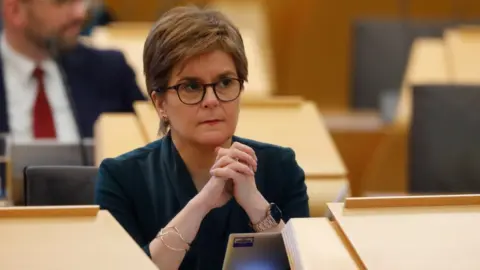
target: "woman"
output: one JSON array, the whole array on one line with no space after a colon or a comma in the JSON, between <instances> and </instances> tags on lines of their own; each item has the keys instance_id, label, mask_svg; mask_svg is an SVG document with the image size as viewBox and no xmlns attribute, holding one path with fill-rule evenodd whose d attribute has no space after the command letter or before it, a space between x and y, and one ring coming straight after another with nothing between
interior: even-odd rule
<instances>
[{"instance_id":1,"label":"woman","mask_svg":"<svg viewBox=\"0 0 480 270\"><path fill-rule=\"evenodd\" d=\"M107 209L152 259L160 269L221 269L229 234L235 233L280 231L291 217L307 217L309 213L304 173L296 162L294 153L291 149L240 138L234 136L239 112L239 102L244 82L247 78L247 62L242 39L238 30L221 13L192 7L177 7L165 13L152 29L146 41L144 51L144 67L148 91L161 120L160 131L165 135L162 139L114 159L106 159L101 163L95 199L102 209Z\"/></svg>"}]
</instances>

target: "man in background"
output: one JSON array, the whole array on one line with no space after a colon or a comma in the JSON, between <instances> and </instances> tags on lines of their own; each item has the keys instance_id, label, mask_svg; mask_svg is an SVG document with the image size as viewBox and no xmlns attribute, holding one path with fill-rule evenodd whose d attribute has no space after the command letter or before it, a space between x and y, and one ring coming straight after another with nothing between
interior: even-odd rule
<instances>
[{"instance_id":1,"label":"man in background","mask_svg":"<svg viewBox=\"0 0 480 270\"><path fill-rule=\"evenodd\" d=\"M28 141L38 139L55 139L62 142L78 142L78 129L82 138L92 137L94 122L102 112L133 112L132 102L144 99L136 83L134 72L128 65L122 53L115 51L103 51L91 48L79 43L78 38L87 17L88 0L3 0L2 9L4 25L0 40L0 133L5 132L10 133L15 141Z\"/></svg>"}]
</instances>

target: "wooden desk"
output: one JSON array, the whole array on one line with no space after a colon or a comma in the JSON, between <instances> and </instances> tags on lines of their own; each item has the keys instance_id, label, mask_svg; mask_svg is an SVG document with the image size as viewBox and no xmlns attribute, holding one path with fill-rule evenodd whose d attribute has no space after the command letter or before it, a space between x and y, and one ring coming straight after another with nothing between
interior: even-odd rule
<instances>
[{"instance_id":1,"label":"wooden desk","mask_svg":"<svg viewBox=\"0 0 480 270\"><path fill-rule=\"evenodd\" d=\"M307 177L305 181L307 186L307 192L309 199L310 217L324 217L327 212L327 203L334 202L342 202L345 198L350 196L349 185L348 179L344 178L322 178L318 179Z\"/></svg>"},{"instance_id":2,"label":"wooden desk","mask_svg":"<svg viewBox=\"0 0 480 270\"><path fill-rule=\"evenodd\" d=\"M348 179L350 184L351 196L361 196L363 193L362 189L364 185L362 183L366 168L370 165L375 151L385 137L385 129L386 125L380 117L378 112L359 110L353 111L325 111L324 114L326 126L331 135L340 154L348 170Z\"/></svg>"},{"instance_id":3,"label":"wooden desk","mask_svg":"<svg viewBox=\"0 0 480 270\"><path fill-rule=\"evenodd\" d=\"M449 68L453 82L463 84L480 84L480 76L478 71L480 68L480 28L474 28L464 27L466 28L450 29L446 31L444 36L446 52Z\"/></svg>"},{"instance_id":4,"label":"wooden desk","mask_svg":"<svg viewBox=\"0 0 480 270\"><path fill-rule=\"evenodd\" d=\"M0 250L1 256L0 269L5 270L34 269L44 270L59 269L151 269L157 269L143 251L107 211L99 211L97 215L91 216L63 217L54 217L46 215L42 217L27 216L23 217L0 217Z\"/></svg>"},{"instance_id":5,"label":"wooden desk","mask_svg":"<svg viewBox=\"0 0 480 270\"><path fill-rule=\"evenodd\" d=\"M480 196L431 196L430 197L368 198L352 198L343 203L332 203L328 205L334 216L335 220L348 240L348 245L351 245L367 269L389 269L393 270L416 269L480 269L480 261L478 257L478 247L480 243L480 238L477 225L480 221Z\"/></svg>"},{"instance_id":6,"label":"wooden desk","mask_svg":"<svg viewBox=\"0 0 480 270\"><path fill-rule=\"evenodd\" d=\"M294 103L287 105L282 104L277 106L273 105L263 104L262 100L242 104L236 134L239 136L292 148L296 153L297 160L300 165L305 171L307 178L332 178L345 177L347 172L331 137L326 127L322 116L314 103L310 101Z\"/></svg>"},{"instance_id":7,"label":"wooden desk","mask_svg":"<svg viewBox=\"0 0 480 270\"><path fill-rule=\"evenodd\" d=\"M288 222L282 234L292 269L323 269L348 270L358 269L357 265L347 249L344 245L342 240L339 236L335 227L327 218L294 218Z\"/></svg>"},{"instance_id":8,"label":"wooden desk","mask_svg":"<svg viewBox=\"0 0 480 270\"><path fill-rule=\"evenodd\" d=\"M142 133L146 139L146 143L155 141L160 137L158 135L160 120L152 102L148 101L138 101L134 103L134 109L140 123Z\"/></svg>"},{"instance_id":9,"label":"wooden desk","mask_svg":"<svg viewBox=\"0 0 480 270\"><path fill-rule=\"evenodd\" d=\"M133 150L146 144L146 139L143 134L136 116L132 113L103 113L96 122L94 129L95 151L95 162L97 166L106 158L114 157Z\"/></svg>"}]
</instances>

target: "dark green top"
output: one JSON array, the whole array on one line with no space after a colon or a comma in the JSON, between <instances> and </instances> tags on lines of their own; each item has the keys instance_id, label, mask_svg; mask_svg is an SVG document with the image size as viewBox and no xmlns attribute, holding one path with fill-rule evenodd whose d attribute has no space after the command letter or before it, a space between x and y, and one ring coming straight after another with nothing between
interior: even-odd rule
<instances>
[{"instance_id":1,"label":"dark green top","mask_svg":"<svg viewBox=\"0 0 480 270\"><path fill-rule=\"evenodd\" d=\"M100 166L95 196L96 203L103 209L108 210L150 257L148 245L163 227L196 195L197 191L185 164L178 153L169 135L163 138L133 151L112 159L105 159ZM255 177L257 187L267 201L276 203L282 211L285 223L292 217L308 217L309 213L307 193L303 171L296 162L294 153L291 149L240 138L234 136L233 140L249 146L254 149L258 159L257 171ZM203 269L210 270L221 269L226 249L229 234L252 232L247 215L233 198L223 207L212 210L203 220L198 233L182 263L180 269Z\"/></svg>"}]
</instances>

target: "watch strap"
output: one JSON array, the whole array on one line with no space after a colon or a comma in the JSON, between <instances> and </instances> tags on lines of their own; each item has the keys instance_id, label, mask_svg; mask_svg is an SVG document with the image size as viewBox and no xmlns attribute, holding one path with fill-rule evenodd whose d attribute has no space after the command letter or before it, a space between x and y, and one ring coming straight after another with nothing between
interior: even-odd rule
<instances>
[{"instance_id":1,"label":"watch strap","mask_svg":"<svg viewBox=\"0 0 480 270\"><path fill-rule=\"evenodd\" d=\"M266 217L261 221L255 224L251 224L251 226L254 230L256 232L262 232L278 226L278 224L275 220L271 214L271 212L272 204L270 204L266 212Z\"/></svg>"}]
</instances>

